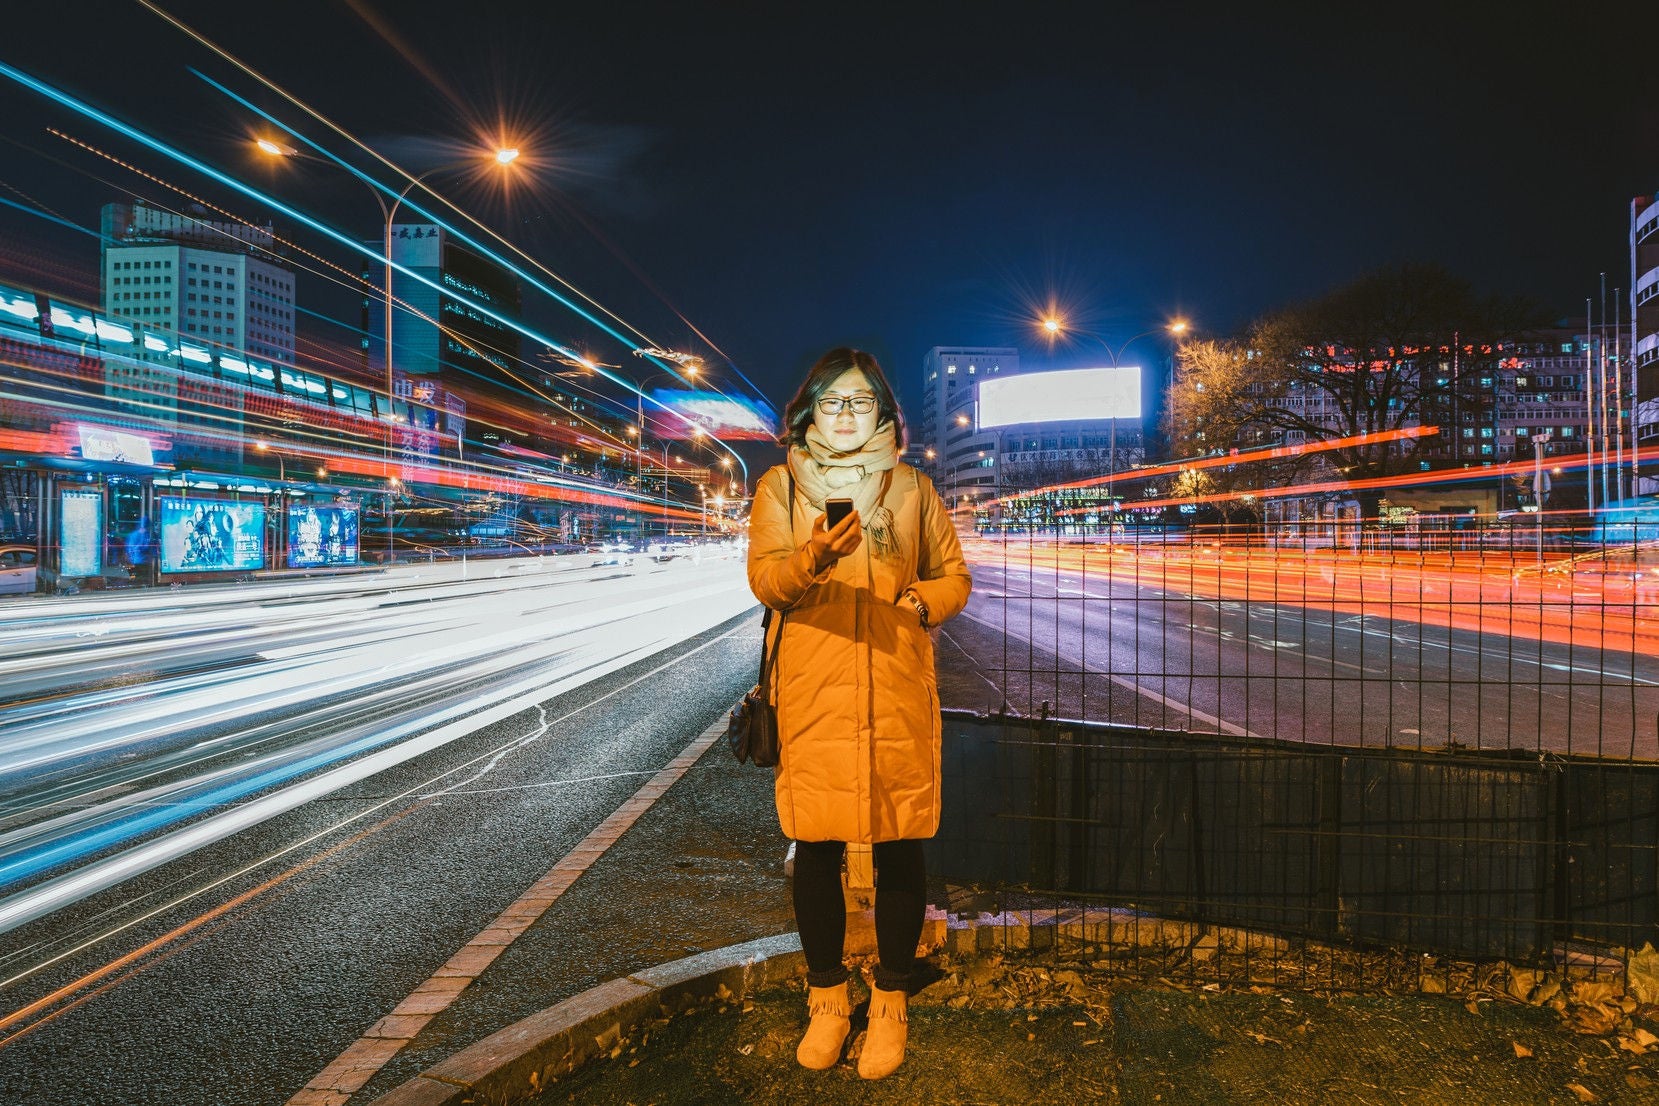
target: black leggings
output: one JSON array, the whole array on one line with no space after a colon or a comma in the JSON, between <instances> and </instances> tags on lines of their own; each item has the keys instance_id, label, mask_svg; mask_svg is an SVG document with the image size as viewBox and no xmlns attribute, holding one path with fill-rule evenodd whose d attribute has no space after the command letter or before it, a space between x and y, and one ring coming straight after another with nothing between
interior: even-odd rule
<instances>
[{"instance_id":1,"label":"black leggings","mask_svg":"<svg viewBox=\"0 0 1659 1106\"><path fill-rule=\"evenodd\" d=\"M926 884L923 842L909 839L874 844L872 853L876 870L875 923L879 960L874 984L884 990L900 990L908 987L925 914ZM796 844L793 883L793 903L811 986L831 988L847 978L843 962L846 916L841 877L844 842L800 842Z\"/></svg>"}]
</instances>

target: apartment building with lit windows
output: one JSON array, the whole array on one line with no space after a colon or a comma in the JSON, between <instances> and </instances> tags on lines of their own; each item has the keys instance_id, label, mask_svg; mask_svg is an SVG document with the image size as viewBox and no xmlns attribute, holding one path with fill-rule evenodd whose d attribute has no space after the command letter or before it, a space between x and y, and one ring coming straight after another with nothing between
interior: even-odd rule
<instances>
[{"instance_id":1,"label":"apartment building with lit windows","mask_svg":"<svg viewBox=\"0 0 1659 1106\"><path fill-rule=\"evenodd\" d=\"M1637 197L1632 200L1630 237L1632 306L1630 340L1635 381L1635 400L1632 420L1634 443L1638 450L1659 448L1659 195ZM1637 463L1637 494L1659 494L1659 462Z\"/></svg>"}]
</instances>

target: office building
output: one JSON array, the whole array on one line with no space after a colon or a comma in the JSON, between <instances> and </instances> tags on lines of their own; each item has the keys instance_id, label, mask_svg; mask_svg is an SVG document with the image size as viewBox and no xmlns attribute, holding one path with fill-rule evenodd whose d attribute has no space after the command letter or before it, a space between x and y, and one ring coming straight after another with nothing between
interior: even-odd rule
<instances>
[{"instance_id":1,"label":"office building","mask_svg":"<svg viewBox=\"0 0 1659 1106\"><path fill-rule=\"evenodd\" d=\"M115 203L102 208L102 305L106 316L165 333L181 335L246 356L290 367L294 362L294 273L280 264L273 229L207 218L205 208L183 214L138 203Z\"/></svg>"},{"instance_id":2,"label":"office building","mask_svg":"<svg viewBox=\"0 0 1659 1106\"><path fill-rule=\"evenodd\" d=\"M922 463L952 507L969 494L983 494L996 486L995 433L976 430L975 385L978 380L1016 375L1020 372L1019 350L1011 347L936 347L924 355L922 420L910 429L912 438L922 449Z\"/></svg>"},{"instance_id":3,"label":"office building","mask_svg":"<svg viewBox=\"0 0 1659 1106\"><path fill-rule=\"evenodd\" d=\"M495 388L517 393L521 346L519 334L501 319L517 320L521 306L519 285L506 270L466 247L444 228L433 224L396 224L391 235L392 261L417 276L393 272L392 365L395 390L402 399L417 390L409 378L440 377L450 391L473 396ZM370 370L385 375L385 300L373 293L364 299L364 348ZM385 267L368 260L364 276L366 284L384 289ZM385 249L382 240L365 243L378 255Z\"/></svg>"},{"instance_id":4,"label":"office building","mask_svg":"<svg viewBox=\"0 0 1659 1106\"><path fill-rule=\"evenodd\" d=\"M1635 382L1632 424L1634 444L1637 451L1659 449L1659 195L1638 197L1632 200L1630 237L1632 302L1630 344ZM1640 495L1659 494L1659 463L1637 461L1636 493Z\"/></svg>"}]
</instances>

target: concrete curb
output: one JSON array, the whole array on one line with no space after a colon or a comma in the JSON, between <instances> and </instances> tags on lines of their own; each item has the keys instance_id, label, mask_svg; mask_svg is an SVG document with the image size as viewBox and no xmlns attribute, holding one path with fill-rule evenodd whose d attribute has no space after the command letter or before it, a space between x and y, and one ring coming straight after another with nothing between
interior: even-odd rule
<instances>
[{"instance_id":1,"label":"concrete curb","mask_svg":"<svg viewBox=\"0 0 1659 1106\"><path fill-rule=\"evenodd\" d=\"M725 991L733 999L806 973L798 934L788 933L702 953L603 983L535 1014L472 1045L376 1099L370 1106L449 1106L511 1102L546 1089L553 1080L610 1051L619 1040L650 1019L678 1012Z\"/></svg>"},{"instance_id":2,"label":"concrete curb","mask_svg":"<svg viewBox=\"0 0 1659 1106\"><path fill-rule=\"evenodd\" d=\"M750 993L806 974L798 933L788 933L705 952L602 983L486 1037L373 1100L368 1106L481 1106L514 1102L547 1089L552 1081L609 1052L617 1042L650 1019L673 1014L716 996L737 1001ZM1172 923L1122 910L1075 911L1033 910L951 917L930 907L922 941L949 954L970 956L981 952L1051 948L1067 940L1082 942L1132 939L1131 943L1187 942L1203 929L1192 923ZM849 912L848 953L874 952L874 932L869 912Z\"/></svg>"},{"instance_id":3,"label":"concrete curb","mask_svg":"<svg viewBox=\"0 0 1659 1106\"><path fill-rule=\"evenodd\" d=\"M373 1100L368 1106L481 1106L511 1103L546 1090L552 1081L605 1054L647 1020L679 1012L713 997L738 1001L750 993L806 974L798 933L788 933L705 952L605 982L485 1038ZM1204 959L1221 950L1283 951L1286 941L1269 935L1165 919L1122 908L1009 910L998 914L949 916L930 907L921 943L958 957L982 953L1079 947L1189 948ZM868 912L848 912L848 953L874 953L874 934Z\"/></svg>"}]
</instances>

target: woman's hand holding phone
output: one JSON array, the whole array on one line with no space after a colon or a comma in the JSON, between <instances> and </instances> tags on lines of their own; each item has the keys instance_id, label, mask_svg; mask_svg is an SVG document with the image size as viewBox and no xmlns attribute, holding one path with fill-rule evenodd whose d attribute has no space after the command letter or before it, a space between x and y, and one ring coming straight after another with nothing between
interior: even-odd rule
<instances>
[{"instance_id":1,"label":"woman's hand holding phone","mask_svg":"<svg viewBox=\"0 0 1659 1106\"><path fill-rule=\"evenodd\" d=\"M862 540L862 527L857 511L852 511L834 527L826 526L826 516L820 514L814 521L810 542L817 571L821 572L836 561L857 549Z\"/></svg>"}]
</instances>

